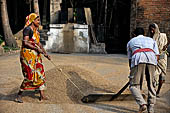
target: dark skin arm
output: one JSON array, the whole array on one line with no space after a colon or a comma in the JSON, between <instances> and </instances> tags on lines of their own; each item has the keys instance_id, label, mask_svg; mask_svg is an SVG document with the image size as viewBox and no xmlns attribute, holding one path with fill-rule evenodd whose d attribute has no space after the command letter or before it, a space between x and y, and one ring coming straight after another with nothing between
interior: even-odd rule
<instances>
[{"instance_id":1,"label":"dark skin arm","mask_svg":"<svg viewBox=\"0 0 170 113\"><path fill-rule=\"evenodd\" d=\"M43 52L44 56L49 60L51 60L51 58L47 53L40 42L39 41L38 45Z\"/></svg>"},{"instance_id":2,"label":"dark skin arm","mask_svg":"<svg viewBox=\"0 0 170 113\"><path fill-rule=\"evenodd\" d=\"M131 59L129 59L129 67L131 70Z\"/></svg>"},{"instance_id":3,"label":"dark skin arm","mask_svg":"<svg viewBox=\"0 0 170 113\"><path fill-rule=\"evenodd\" d=\"M157 59L157 62L159 60L160 56L161 55L156 55Z\"/></svg>"},{"instance_id":4,"label":"dark skin arm","mask_svg":"<svg viewBox=\"0 0 170 113\"><path fill-rule=\"evenodd\" d=\"M44 54L45 57L49 60L51 60L50 56L49 56L39 41L38 45L37 43L36 46L35 46L31 44L35 42L33 42L29 41L29 36L25 36L23 42L23 46L27 48L32 49L42 54Z\"/></svg>"},{"instance_id":5,"label":"dark skin arm","mask_svg":"<svg viewBox=\"0 0 170 113\"><path fill-rule=\"evenodd\" d=\"M29 49L32 49L40 53L44 53L43 52L40 48L33 46L31 41L29 41L29 36L25 36L23 42L23 46Z\"/></svg>"}]
</instances>

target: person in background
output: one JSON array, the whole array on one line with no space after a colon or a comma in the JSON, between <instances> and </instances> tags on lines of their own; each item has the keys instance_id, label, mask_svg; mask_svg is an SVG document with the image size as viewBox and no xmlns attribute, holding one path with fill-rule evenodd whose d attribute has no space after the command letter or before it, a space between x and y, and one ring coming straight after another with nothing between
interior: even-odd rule
<instances>
[{"instance_id":1,"label":"person in background","mask_svg":"<svg viewBox=\"0 0 170 113\"><path fill-rule=\"evenodd\" d=\"M156 102L155 80L155 72L157 63L158 55L159 57L159 52L156 41L155 42L152 38L144 36L144 29L140 27L135 29L134 33L136 37L133 37L127 44L127 51L129 62L130 70L130 74L129 78L130 86L129 88L136 101L139 106L139 110L138 113L143 113L147 108L148 112L149 113L154 113L154 105ZM143 82L143 80L144 74L147 82L148 92L148 103L145 101L141 93L141 86Z\"/></svg>"},{"instance_id":2,"label":"person in background","mask_svg":"<svg viewBox=\"0 0 170 113\"><path fill-rule=\"evenodd\" d=\"M48 60L51 60L50 56L47 53L44 49L40 42L40 36L38 30L39 25L40 23L40 19L38 15L34 13L31 13L30 15L26 17L26 22L25 27L23 31L23 38L22 45L20 53L20 61L22 69L22 74L23 72L24 79L20 87L20 89L17 96L16 101L20 103L23 103L21 96L24 90L39 90L40 96L39 100L46 99L48 98L44 95L44 90L46 89L46 85L45 78L44 68L41 57L42 53Z\"/></svg>"},{"instance_id":3,"label":"person in background","mask_svg":"<svg viewBox=\"0 0 170 113\"><path fill-rule=\"evenodd\" d=\"M167 68L167 57L168 55L167 48L170 42L170 39L169 41L165 33L160 33L158 25L155 23L152 24L150 24L149 27L149 36L153 38L157 43L160 55L160 58L157 65L156 70L156 77L157 85L158 87L156 93L158 98L159 96L160 98L159 93L160 95L160 90L162 86L165 81L166 72Z\"/></svg>"}]
</instances>

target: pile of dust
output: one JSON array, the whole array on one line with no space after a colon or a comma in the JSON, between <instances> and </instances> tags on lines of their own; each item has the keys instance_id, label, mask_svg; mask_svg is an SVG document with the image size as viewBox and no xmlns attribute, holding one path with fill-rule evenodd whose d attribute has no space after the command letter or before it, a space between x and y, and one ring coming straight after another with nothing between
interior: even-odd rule
<instances>
[{"instance_id":1,"label":"pile of dust","mask_svg":"<svg viewBox=\"0 0 170 113\"><path fill-rule=\"evenodd\" d=\"M72 104L76 103L80 103L82 101L80 101L84 95L72 84L69 79L74 82L85 95L88 95L89 93L100 92L112 92L117 90L115 84L110 82L96 73L92 72L89 71L76 66L66 65L68 66L59 66L50 70L46 72L47 84L47 89L45 92L45 93L49 98L49 100L46 100L42 102L45 103L51 104L68 103ZM30 92L30 94L27 92L25 92L23 96L23 101L26 102L39 103L38 99L39 95L38 92L34 94ZM62 72L61 72L57 69L62 69ZM68 79L67 77L69 77L70 78Z\"/></svg>"}]
</instances>

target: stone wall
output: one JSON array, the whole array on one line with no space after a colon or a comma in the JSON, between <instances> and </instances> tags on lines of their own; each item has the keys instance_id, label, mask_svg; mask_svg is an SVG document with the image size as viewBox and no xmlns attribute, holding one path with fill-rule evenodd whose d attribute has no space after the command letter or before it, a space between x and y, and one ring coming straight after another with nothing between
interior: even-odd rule
<instances>
[{"instance_id":1,"label":"stone wall","mask_svg":"<svg viewBox=\"0 0 170 113\"><path fill-rule=\"evenodd\" d=\"M157 23L160 29L160 31L166 33L169 38L170 36L170 18L170 0L131 0L131 10L130 31L132 31L136 26L140 27L139 26L144 28L146 33L148 31L148 27L150 23Z\"/></svg>"}]
</instances>

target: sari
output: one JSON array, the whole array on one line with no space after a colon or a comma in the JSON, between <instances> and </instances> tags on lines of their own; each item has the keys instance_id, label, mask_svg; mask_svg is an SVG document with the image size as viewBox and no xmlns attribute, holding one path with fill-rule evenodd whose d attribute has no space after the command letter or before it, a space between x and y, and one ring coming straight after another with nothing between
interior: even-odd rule
<instances>
[{"instance_id":1,"label":"sari","mask_svg":"<svg viewBox=\"0 0 170 113\"><path fill-rule=\"evenodd\" d=\"M23 90L44 90L46 89L45 76L44 67L42 61L41 54L36 51L32 49L27 48L23 46L22 47L20 53L20 60L22 71L24 78L24 79L20 87L21 92ZM34 46L37 46L40 40L40 36L38 30L36 29L32 31L33 33L32 37L31 38L30 36L28 41ZM36 14L32 13L27 18L26 24L24 29L25 29L28 29L29 25L37 16ZM35 16L31 18L31 15ZM24 33L25 30L23 31L23 35ZM33 20L30 20L31 19Z\"/></svg>"}]
</instances>

